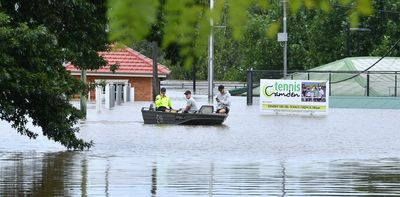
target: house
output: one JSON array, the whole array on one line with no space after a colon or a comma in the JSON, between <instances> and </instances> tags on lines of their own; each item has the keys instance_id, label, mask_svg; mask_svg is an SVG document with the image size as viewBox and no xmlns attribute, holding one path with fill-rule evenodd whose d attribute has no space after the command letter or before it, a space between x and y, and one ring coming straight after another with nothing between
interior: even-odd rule
<instances>
[{"instance_id":1,"label":"house","mask_svg":"<svg viewBox=\"0 0 400 197\"><path fill-rule=\"evenodd\" d=\"M134 100L139 101L151 101L153 97L152 93L153 73L153 60L130 48L127 47L123 48L112 48L112 51L99 52L97 53L107 61L107 65L97 70L88 70L86 75L87 77L87 83L95 83L104 82L117 84L117 83L130 86L134 88ZM160 80L165 79L170 74L170 70L165 65L158 64L158 76ZM80 79L81 71L69 62L65 68L74 76ZM95 94L93 89L89 94L91 99L95 99ZM113 72L109 69L115 65L117 65L117 69Z\"/></svg>"}]
</instances>

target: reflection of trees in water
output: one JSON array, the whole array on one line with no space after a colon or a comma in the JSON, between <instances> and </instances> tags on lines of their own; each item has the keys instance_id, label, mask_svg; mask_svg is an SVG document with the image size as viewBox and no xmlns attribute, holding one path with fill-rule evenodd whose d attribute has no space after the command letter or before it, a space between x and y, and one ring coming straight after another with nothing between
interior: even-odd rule
<instances>
[{"instance_id":1,"label":"reflection of trees in water","mask_svg":"<svg viewBox=\"0 0 400 197\"><path fill-rule=\"evenodd\" d=\"M285 191L285 173L285 169L280 166L266 166L258 163L242 164L244 165L233 164L228 166L224 165L219 165L212 162L208 165L192 164L180 164L174 165L167 169L167 173L165 175L167 179L167 187L172 189L177 192L184 194L192 195L211 196L248 194L257 195L273 194L276 196L284 196ZM282 195L276 195L282 193Z\"/></svg>"},{"instance_id":2,"label":"reflection of trees in water","mask_svg":"<svg viewBox=\"0 0 400 197\"><path fill-rule=\"evenodd\" d=\"M389 194L394 195L392 194L400 195L400 159L395 159L390 159L372 160L368 161L368 160L360 162L345 162L338 164L334 164L334 167L340 169L348 169L346 170L342 170L341 173L338 173L338 179L342 178L343 186L347 181L349 185L351 185L353 189L359 193L371 193L384 195Z\"/></svg>"},{"instance_id":3,"label":"reflection of trees in water","mask_svg":"<svg viewBox=\"0 0 400 197\"><path fill-rule=\"evenodd\" d=\"M6 160L1 161L0 193L3 196L73 196L69 190L65 189L66 185L66 180L70 180L73 175L72 171L74 170L73 161L74 153L70 152L61 152L57 153L52 153L41 155L13 154Z\"/></svg>"},{"instance_id":4,"label":"reflection of trees in water","mask_svg":"<svg viewBox=\"0 0 400 197\"><path fill-rule=\"evenodd\" d=\"M375 194L383 196L387 194L393 194L400 195L400 160L392 160L388 161L376 160L371 161L365 160L354 162L340 161L313 163L301 165L283 163L266 166L255 163L239 165L235 164L218 166L212 162L210 166L197 164L181 164L173 165L167 169L165 176L167 179L167 187L178 193L193 195L209 196L228 195L271 195L275 196L308 195L326 195L334 193L344 195L351 195L358 194L362 195Z\"/></svg>"},{"instance_id":5,"label":"reflection of trees in water","mask_svg":"<svg viewBox=\"0 0 400 197\"><path fill-rule=\"evenodd\" d=\"M157 163L155 162L154 161L152 167L151 182L151 195L152 197L156 197L157 189Z\"/></svg>"},{"instance_id":6,"label":"reflection of trees in water","mask_svg":"<svg viewBox=\"0 0 400 197\"><path fill-rule=\"evenodd\" d=\"M88 171L87 160L86 158L83 158L81 166L82 170L81 168L81 175L82 179L81 184L82 196L87 196L87 181L88 173L87 175Z\"/></svg>"},{"instance_id":7,"label":"reflection of trees in water","mask_svg":"<svg viewBox=\"0 0 400 197\"><path fill-rule=\"evenodd\" d=\"M149 171L145 172L145 177L150 177L146 183L152 187L144 189L153 197L168 192L186 195L213 196L226 195L265 195L274 196L321 195L333 193L344 195L357 194L364 195L373 194L384 196L388 194L400 195L400 159L384 159L382 160L364 160L346 161L340 160L329 162L316 162L307 164L283 163L272 163L268 165L261 163L245 163L241 164L231 163L183 163L175 162L168 165L153 162ZM99 171L89 174L90 160L76 152L61 152L46 154L13 154L7 157L2 156L0 162L0 196L75 196L80 195L85 196L89 195L87 191L92 187L87 177L98 175ZM110 161L107 157L107 163L101 167L105 170L104 177L104 195L109 197L110 177ZM141 172L134 172L133 177ZM115 181L121 179L110 179ZM144 168L149 169L150 165Z\"/></svg>"},{"instance_id":8,"label":"reflection of trees in water","mask_svg":"<svg viewBox=\"0 0 400 197\"><path fill-rule=\"evenodd\" d=\"M327 195L333 193L339 194L343 196L356 194L361 195L366 195L371 194L379 196L384 196L388 194L393 194L400 195L400 161L391 159L390 162L382 160L339 160L326 163L313 163L308 165L304 165L297 169L291 169L295 172L288 176L290 179L289 183L297 183L296 189L298 193L310 195ZM288 195L297 195L289 192Z\"/></svg>"},{"instance_id":9,"label":"reflection of trees in water","mask_svg":"<svg viewBox=\"0 0 400 197\"><path fill-rule=\"evenodd\" d=\"M175 191L182 193L189 193L193 195L206 195L209 191L209 166L204 166L200 164L196 163L197 164L191 164L177 163L172 166L166 169L165 177L167 181L167 187L172 189Z\"/></svg>"},{"instance_id":10,"label":"reflection of trees in water","mask_svg":"<svg viewBox=\"0 0 400 197\"><path fill-rule=\"evenodd\" d=\"M286 194L286 170L285 165L282 161L280 164L282 169L282 192L281 196L284 197Z\"/></svg>"}]
</instances>

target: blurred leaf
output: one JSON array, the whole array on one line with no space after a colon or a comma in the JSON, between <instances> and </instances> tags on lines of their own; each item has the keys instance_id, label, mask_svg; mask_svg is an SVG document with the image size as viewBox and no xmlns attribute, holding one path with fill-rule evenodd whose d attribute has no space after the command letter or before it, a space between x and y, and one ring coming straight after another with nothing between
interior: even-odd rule
<instances>
[{"instance_id":1,"label":"blurred leaf","mask_svg":"<svg viewBox=\"0 0 400 197\"><path fill-rule=\"evenodd\" d=\"M358 0L357 3L357 10L361 15L368 16L374 13L373 12L372 0Z\"/></svg>"},{"instance_id":2,"label":"blurred leaf","mask_svg":"<svg viewBox=\"0 0 400 197\"><path fill-rule=\"evenodd\" d=\"M233 38L236 40L240 40L242 37L242 33L245 26L248 20L247 13L248 8L250 7L252 2L251 1L243 0L230 0L232 1L228 1L229 7L229 24L231 28L232 26L233 32Z\"/></svg>"},{"instance_id":3,"label":"blurred leaf","mask_svg":"<svg viewBox=\"0 0 400 197\"><path fill-rule=\"evenodd\" d=\"M279 23L275 21L274 23L273 21L267 30L266 34L268 38L273 39L275 39L280 27L280 24Z\"/></svg>"},{"instance_id":4,"label":"blurred leaf","mask_svg":"<svg viewBox=\"0 0 400 197\"><path fill-rule=\"evenodd\" d=\"M348 5L351 1L352 0L339 0L339 3L344 5Z\"/></svg>"},{"instance_id":5,"label":"blurred leaf","mask_svg":"<svg viewBox=\"0 0 400 197\"><path fill-rule=\"evenodd\" d=\"M292 15L295 15L301 7L302 5L302 0L289 0L291 1L287 1L290 7L290 8Z\"/></svg>"},{"instance_id":6,"label":"blurred leaf","mask_svg":"<svg viewBox=\"0 0 400 197\"><path fill-rule=\"evenodd\" d=\"M211 15L214 21L214 24L220 24L221 22L221 18L223 11L225 3L225 1L223 0L219 0L215 1L214 7L212 11Z\"/></svg>"},{"instance_id":7,"label":"blurred leaf","mask_svg":"<svg viewBox=\"0 0 400 197\"><path fill-rule=\"evenodd\" d=\"M110 41L117 41L123 42L130 45L133 40L142 40L149 33L151 29L151 25L156 21L156 17L159 1L157 0L109 0L108 3L109 8L108 13L110 37Z\"/></svg>"},{"instance_id":8,"label":"blurred leaf","mask_svg":"<svg viewBox=\"0 0 400 197\"><path fill-rule=\"evenodd\" d=\"M196 40L195 41L195 55L198 57L200 57L207 49L208 44L207 43L211 28L209 24L208 15L206 14L204 14L204 16L200 21L198 25L198 35Z\"/></svg>"},{"instance_id":9,"label":"blurred leaf","mask_svg":"<svg viewBox=\"0 0 400 197\"><path fill-rule=\"evenodd\" d=\"M315 7L315 0L304 0L304 2L305 6L309 9L311 9Z\"/></svg>"},{"instance_id":10,"label":"blurred leaf","mask_svg":"<svg viewBox=\"0 0 400 197\"><path fill-rule=\"evenodd\" d=\"M189 57L185 59L184 64L184 70L188 72L190 72L192 68L193 62L193 57Z\"/></svg>"},{"instance_id":11,"label":"blurred leaf","mask_svg":"<svg viewBox=\"0 0 400 197\"><path fill-rule=\"evenodd\" d=\"M350 26L353 28L358 27L359 21L359 16L357 12L352 12L349 16Z\"/></svg>"},{"instance_id":12,"label":"blurred leaf","mask_svg":"<svg viewBox=\"0 0 400 197\"><path fill-rule=\"evenodd\" d=\"M262 9L266 10L268 7L268 1L264 0L254 0L255 4L257 5Z\"/></svg>"},{"instance_id":13,"label":"blurred leaf","mask_svg":"<svg viewBox=\"0 0 400 197\"><path fill-rule=\"evenodd\" d=\"M319 3L320 8L325 12L327 13L331 11L332 9L331 5L330 4L329 0L320 0Z\"/></svg>"},{"instance_id":14,"label":"blurred leaf","mask_svg":"<svg viewBox=\"0 0 400 197\"><path fill-rule=\"evenodd\" d=\"M162 45L164 48L168 46L172 43L177 40L178 36L180 33L181 23L180 18L184 8L184 1L179 0L179 1L174 2L170 0L168 0L165 5L165 16L166 24L164 30L165 33Z\"/></svg>"}]
</instances>

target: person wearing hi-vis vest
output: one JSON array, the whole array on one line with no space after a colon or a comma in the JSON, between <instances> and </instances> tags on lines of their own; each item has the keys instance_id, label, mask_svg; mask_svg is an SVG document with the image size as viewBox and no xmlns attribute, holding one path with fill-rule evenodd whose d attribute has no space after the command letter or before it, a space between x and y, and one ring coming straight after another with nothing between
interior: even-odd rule
<instances>
[{"instance_id":1,"label":"person wearing hi-vis vest","mask_svg":"<svg viewBox=\"0 0 400 197\"><path fill-rule=\"evenodd\" d=\"M164 87L160 89L160 95L157 95L155 101L156 111L170 111L172 108L172 104L170 99L166 94L166 90Z\"/></svg>"}]
</instances>

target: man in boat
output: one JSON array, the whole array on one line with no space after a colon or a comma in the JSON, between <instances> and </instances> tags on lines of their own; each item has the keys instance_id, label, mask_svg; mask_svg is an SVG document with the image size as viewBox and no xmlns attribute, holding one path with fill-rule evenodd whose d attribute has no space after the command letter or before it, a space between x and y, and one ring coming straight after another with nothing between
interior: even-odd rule
<instances>
[{"instance_id":1,"label":"man in boat","mask_svg":"<svg viewBox=\"0 0 400 197\"><path fill-rule=\"evenodd\" d=\"M183 113L193 113L197 111L198 110L196 101L194 99L192 96L192 94L190 90L187 90L184 92L187 103L185 109L184 107Z\"/></svg>"},{"instance_id":2,"label":"man in boat","mask_svg":"<svg viewBox=\"0 0 400 197\"><path fill-rule=\"evenodd\" d=\"M217 94L216 98L217 104L217 108L216 113L223 113L228 114L230 110L230 93L226 90L225 90L223 85L219 85L218 88L219 93Z\"/></svg>"},{"instance_id":3,"label":"man in boat","mask_svg":"<svg viewBox=\"0 0 400 197\"><path fill-rule=\"evenodd\" d=\"M159 111L170 112L172 108L172 103L170 99L166 94L166 90L164 87L160 89L160 95L157 95L155 101L156 111Z\"/></svg>"}]
</instances>

